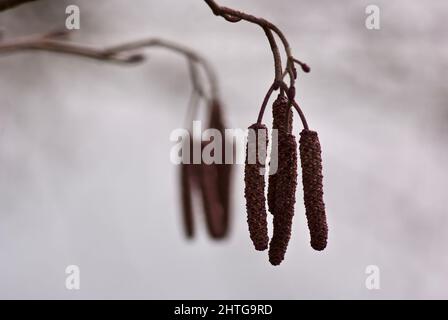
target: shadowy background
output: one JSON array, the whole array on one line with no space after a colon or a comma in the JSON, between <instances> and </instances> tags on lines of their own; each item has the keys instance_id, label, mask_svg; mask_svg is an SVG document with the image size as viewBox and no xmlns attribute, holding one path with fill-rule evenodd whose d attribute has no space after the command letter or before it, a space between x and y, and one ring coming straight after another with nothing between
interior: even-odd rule
<instances>
[{"instance_id":1,"label":"shadowy background","mask_svg":"<svg viewBox=\"0 0 448 320\"><path fill-rule=\"evenodd\" d=\"M270 266L266 253L254 252L247 230L243 185L243 166L238 166L234 182L232 231L228 241L214 242L207 238L203 225L195 241L185 241L181 226L176 166L169 161L171 131L182 126L191 85L184 58L162 50L149 50L146 65L126 67L50 53L26 53L0 57L0 298L50 298L291 299L323 298L410 299L448 298L448 222L447 209L448 67L447 23L448 3L444 0L425 2L398 0L354 1L222 0L218 3L265 17L279 26L288 36L296 56L311 65L312 73L299 76L298 97L312 128L319 132L323 149L325 196L330 229L329 246L322 254L310 249L300 187L298 191L293 234L285 260L279 268ZM261 101L273 78L273 58L262 30L243 21L234 25L214 16L203 0L66 1L44 0L0 13L0 25L8 38L57 29L65 25L65 6L76 3L81 8L81 30L74 33L74 41L100 46L153 36L184 43L205 55L218 71L229 127L244 128L255 122ZM81 266L81 291L65 289L65 266L73 264ZM381 31L365 29L366 5L375 4L381 8ZM381 269L381 289L369 291L365 286L365 267L374 264Z\"/></svg>"}]
</instances>

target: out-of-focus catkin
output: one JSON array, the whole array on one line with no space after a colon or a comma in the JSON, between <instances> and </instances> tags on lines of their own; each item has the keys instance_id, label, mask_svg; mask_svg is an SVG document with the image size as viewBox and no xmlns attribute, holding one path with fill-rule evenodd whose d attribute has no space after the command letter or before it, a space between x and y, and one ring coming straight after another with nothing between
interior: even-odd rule
<instances>
[{"instance_id":1,"label":"out-of-focus catkin","mask_svg":"<svg viewBox=\"0 0 448 320\"><path fill-rule=\"evenodd\" d=\"M283 261L291 235L292 221L294 215L295 195L297 183L297 143L294 135L288 134L279 138L279 166L277 174L277 183L275 193L275 211L273 217L273 236L270 243L269 252L269 260L272 265L278 265Z\"/></svg>"},{"instance_id":2,"label":"out-of-focus catkin","mask_svg":"<svg viewBox=\"0 0 448 320\"><path fill-rule=\"evenodd\" d=\"M220 239L225 238L228 233L229 225L230 201L231 172L232 164L225 164L225 153L226 145L221 143L221 148L217 149L212 149L211 155L220 161L212 164L200 163L200 187L207 228L210 236L215 239ZM219 131L222 137L225 137L225 127L222 115L221 105L219 101L215 100L209 104L209 128L214 129ZM210 142L202 142L202 151L207 146Z\"/></svg>"},{"instance_id":3,"label":"out-of-focus catkin","mask_svg":"<svg viewBox=\"0 0 448 320\"><path fill-rule=\"evenodd\" d=\"M226 158L232 156L234 158L235 151L235 147L232 139L225 139L225 126L222 111L222 107L220 101L216 100L210 104L210 116L209 127L216 129L220 132L224 141L221 146L221 164L215 164L217 171L217 178L218 194L223 210L223 219L222 221L224 233L228 232L230 216L231 194L232 171L233 167L234 159L230 159L231 161L226 161Z\"/></svg>"},{"instance_id":4,"label":"out-of-focus catkin","mask_svg":"<svg viewBox=\"0 0 448 320\"><path fill-rule=\"evenodd\" d=\"M183 150L189 149L189 159L184 159L180 167L180 175L181 201L185 234L190 238L194 236L194 213L193 198L197 192L200 195L207 229L210 236L214 239L224 239L227 235L229 230L231 175L234 162L225 163L226 154L226 150L234 151L235 147L233 141L228 141L219 148L213 148L209 150L211 156L215 158L214 163L205 163L202 159L200 163L192 163L195 144L200 143L201 155L211 141L203 142L197 141L193 141L190 133ZM216 100L212 100L209 106L209 128L218 130L222 137L225 138L225 125L223 120L221 103Z\"/></svg>"},{"instance_id":5,"label":"out-of-focus catkin","mask_svg":"<svg viewBox=\"0 0 448 320\"><path fill-rule=\"evenodd\" d=\"M181 164L180 169L180 178L182 210L183 215L184 229L187 238L192 238L194 235L194 225L193 214L192 199L191 176L191 172L192 168L190 164Z\"/></svg>"},{"instance_id":6,"label":"out-of-focus catkin","mask_svg":"<svg viewBox=\"0 0 448 320\"><path fill-rule=\"evenodd\" d=\"M185 234L187 238L192 238L194 235L194 228L193 205L192 201L193 197L193 190L195 183L196 170L193 164L191 164L192 156L190 152L188 153L189 157L188 158L182 153L183 160L179 168L181 204L182 210L182 215L184 230ZM186 139L183 140L183 150L191 150L192 144L191 135L189 134Z\"/></svg>"},{"instance_id":7,"label":"out-of-focus catkin","mask_svg":"<svg viewBox=\"0 0 448 320\"><path fill-rule=\"evenodd\" d=\"M326 219L325 206L323 200L323 185L321 148L317 132L305 129L301 132L300 145L300 153L302 168L302 176L304 195L304 201L310 234L311 240L311 247L316 250L324 250L327 244L328 228Z\"/></svg>"},{"instance_id":8,"label":"out-of-focus catkin","mask_svg":"<svg viewBox=\"0 0 448 320\"><path fill-rule=\"evenodd\" d=\"M220 200L218 186L217 187L218 179L218 174L216 166L211 164L205 164L201 164L200 185L207 228L211 237L216 239L220 239L224 237L227 231L227 225L224 223L225 217L224 209Z\"/></svg>"},{"instance_id":9,"label":"out-of-focus catkin","mask_svg":"<svg viewBox=\"0 0 448 320\"><path fill-rule=\"evenodd\" d=\"M247 215L247 220L249 229L250 237L256 249L260 251L267 249L269 240L268 236L265 191L265 178L263 173L265 165L268 140L268 131L265 125L261 124L254 124L249 127L248 141L247 144L246 155L245 174L244 178L245 182L245 192Z\"/></svg>"}]
</instances>

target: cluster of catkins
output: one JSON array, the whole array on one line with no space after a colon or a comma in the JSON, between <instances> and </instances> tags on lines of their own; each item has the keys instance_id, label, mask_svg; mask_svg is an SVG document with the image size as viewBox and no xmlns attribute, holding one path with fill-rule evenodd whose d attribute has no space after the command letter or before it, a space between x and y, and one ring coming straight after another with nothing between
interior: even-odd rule
<instances>
[{"instance_id":1,"label":"cluster of catkins","mask_svg":"<svg viewBox=\"0 0 448 320\"><path fill-rule=\"evenodd\" d=\"M189 163L182 163L180 166L180 180L183 220L185 233L188 238L192 238L195 232L195 228L193 210L193 199L194 193L198 194L201 200L207 228L209 235L214 239L220 239L225 238L228 233L229 225L230 203L230 194L232 165L224 163L219 164L215 163L209 164L202 163L194 164L192 154ZM212 101L209 106L209 119L208 128L219 130L224 137L225 127L222 115L222 109L219 101ZM221 153L224 160L226 147L224 142ZM201 146L203 150L209 142L202 142ZM190 150L193 143L191 135L189 136Z\"/></svg>"},{"instance_id":2,"label":"cluster of catkins","mask_svg":"<svg viewBox=\"0 0 448 320\"><path fill-rule=\"evenodd\" d=\"M273 217L273 234L269 244L265 189L265 175L268 140L268 129L264 124L256 123L250 126L247 145L245 171L245 193L248 225L251 239L256 250L263 251L269 247L269 260L272 265L278 265L283 261L291 235L292 220L294 215L294 210L298 171L298 155L296 138L292 132L293 122L292 105L286 96L281 92L273 105L273 128L278 136L276 145L271 145L271 162L277 160L277 166L269 165L277 168L269 173L267 199L268 208ZM323 195L321 149L317 133L306 128L300 134L299 146L302 174L304 201L311 239L311 248L321 251L326 247L328 232ZM250 161L251 153L256 155L255 161Z\"/></svg>"}]
</instances>

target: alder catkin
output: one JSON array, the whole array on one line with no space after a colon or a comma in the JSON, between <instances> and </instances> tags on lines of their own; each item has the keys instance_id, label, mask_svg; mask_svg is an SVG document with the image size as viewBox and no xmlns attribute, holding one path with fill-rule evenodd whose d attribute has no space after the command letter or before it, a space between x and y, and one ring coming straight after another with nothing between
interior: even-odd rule
<instances>
[{"instance_id":1,"label":"alder catkin","mask_svg":"<svg viewBox=\"0 0 448 320\"><path fill-rule=\"evenodd\" d=\"M277 131L277 144L273 138L271 144L271 164L272 164L273 159L277 159L277 164L279 160L278 155L278 140L291 132L292 128L293 113L291 109L287 98L283 95L279 95L273 105L272 111L273 117L273 129ZM275 211L275 198L277 179L277 173L275 173L270 170L268 181L268 208L272 215ZM278 171L278 165L276 165L277 169Z\"/></svg>"},{"instance_id":2,"label":"alder catkin","mask_svg":"<svg viewBox=\"0 0 448 320\"><path fill-rule=\"evenodd\" d=\"M295 195L297 183L297 145L295 136L290 133L279 138L279 166L277 174L277 182L275 196L275 212L273 218L273 225L274 229L269 249L269 260L272 265L278 265L283 261L291 235L292 221L294 215Z\"/></svg>"},{"instance_id":3,"label":"alder catkin","mask_svg":"<svg viewBox=\"0 0 448 320\"><path fill-rule=\"evenodd\" d=\"M223 207L219 197L218 184L217 186L218 176L216 165L202 163L200 167L200 185L207 228L210 236L213 238L218 239L225 237L227 231L227 227L224 222L225 219L224 215L225 215Z\"/></svg>"},{"instance_id":4,"label":"alder catkin","mask_svg":"<svg viewBox=\"0 0 448 320\"><path fill-rule=\"evenodd\" d=\"M195 176L194 167L191 163L192 158L190 153L189 159L185 159L184 156L180 165L179 173L180 183L180 190L182 211L182 215L184 230L185 234L187 238L192 238L194 235L194 227L193 206L192 202L194 183L195 185ZM189 136L188 141L184 141L183 150L186 150L187 148L191 148L192 143Z\"/></svg>"},{"instance_id":5,"label":"alder catkin","mask_svg":"<svg viewBox=\"0 0 448 320\"><path fill-rule=\"evenodd\" d=\"M181 164L180 169L181 191L182 210L183 214L184 230L187 238L192 238L194 235L194 223L193 219L192 196L192 192L190 184L190 165L186 164Z\"/></svg>"},{"instance_id":6,"label":"alder catkin","mask_svg":"<svg viewBox=\"0 0 448 320\"><path fill-rule=\"evenodd\" d=\"M247 215L247 220L249 229L250 237L256 249L260 251L267 249L269 240L268 236L265 191L265 179L264 174L262 174L265 164L268 139L268 132L266 126L262 124L254 124L249 127L249 132L247 144L246 155L245 174L244 178L245 184L245 192ZM265 149L260 151L259 146Z\"/></svg>"},{"instance_id":7,"label":"alder catkin","mask_svg":"<svg viewBox=\"0 0 448 320\"><path fill-rule=\"evenodd\" d=\"M235 152L235 147L232 140L225 139L225 126L222 114L222 108L221 103L217 100L211 101L210 110L210 116L209 127L216 129L220 132L223 139L224 139L221 150L221 164L215 164L217 171L217 178L218 192L223 211L223 222L224 233L228 232L230 216L231 186L232 171L234 162L226 163L226 147L234 156Z\"/></svg>"},{"instance_id":8,"label":"alder catkin","mask_svg":"<svg viewBox=\"0 0 448 320\"><path fill-rule=\"evenodd\" d=\"M302 168L302 176L304 195L304 201L310 234L312 248L319 251L324 250L327 244L328 232L328 228L326 218L325 207L323 199L323 185L321 148L317 132L307 130L303 130L300 135L300 153Z\"/></svg>"}]
</instances>

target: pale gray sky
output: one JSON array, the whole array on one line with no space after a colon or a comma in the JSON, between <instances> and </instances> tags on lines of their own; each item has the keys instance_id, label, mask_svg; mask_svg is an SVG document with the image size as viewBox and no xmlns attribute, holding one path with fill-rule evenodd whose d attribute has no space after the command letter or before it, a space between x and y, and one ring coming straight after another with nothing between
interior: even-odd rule
<instances>
[{"instance_id":1,"label":"pale gray sky","mask_svg":"<svg viewBox=\"0 0 448 320\"><path fill-rule=\"evenodd\" d=\"M252 299L357 298L378 299L401 298L448 298L448 268L447 151L448 125L447 88L448 62L447 27L448 3L444 0L425 2L397 0L356 1L221 0L221 4L250 12L275 22L289 38L296 56L310 64L313 72L299 77L298 97L312 128L319 132L323 150L325 195L330 231L328 248L322 254L311 250L299 188L292 239L283 265L272 268L265 253L254 252L247 230L241 165L235 177L232 232L228 241L216 243L207 239L203 227L196 241L186 242L181 231L176 168L169 160L169 133L182 125L190 87L184 59L161 50L148 52L150 60L140 67L123 67L47 53L30 53L0 57L0 298L109 298ZM245 22L231 24L213 15L202 0L131 1L107 0L42 1L0 14L0 25L9 37L51 30L64 25L66 4L78 4L81 9L81 30L74 35L76 41L100 46L154 35L185 44L203 53L217 69L230 127L245 128L255 121L262 98L273 77L272 57L262 30ZM370 31L364 27L366 5L373 3L381 8L381 31ZM81 266L81 291L65 290L65 266L72 264ZM381 290L371 292L365 288L365 267L372 264L381 269Z\"/></svg>"}]
</instances>

